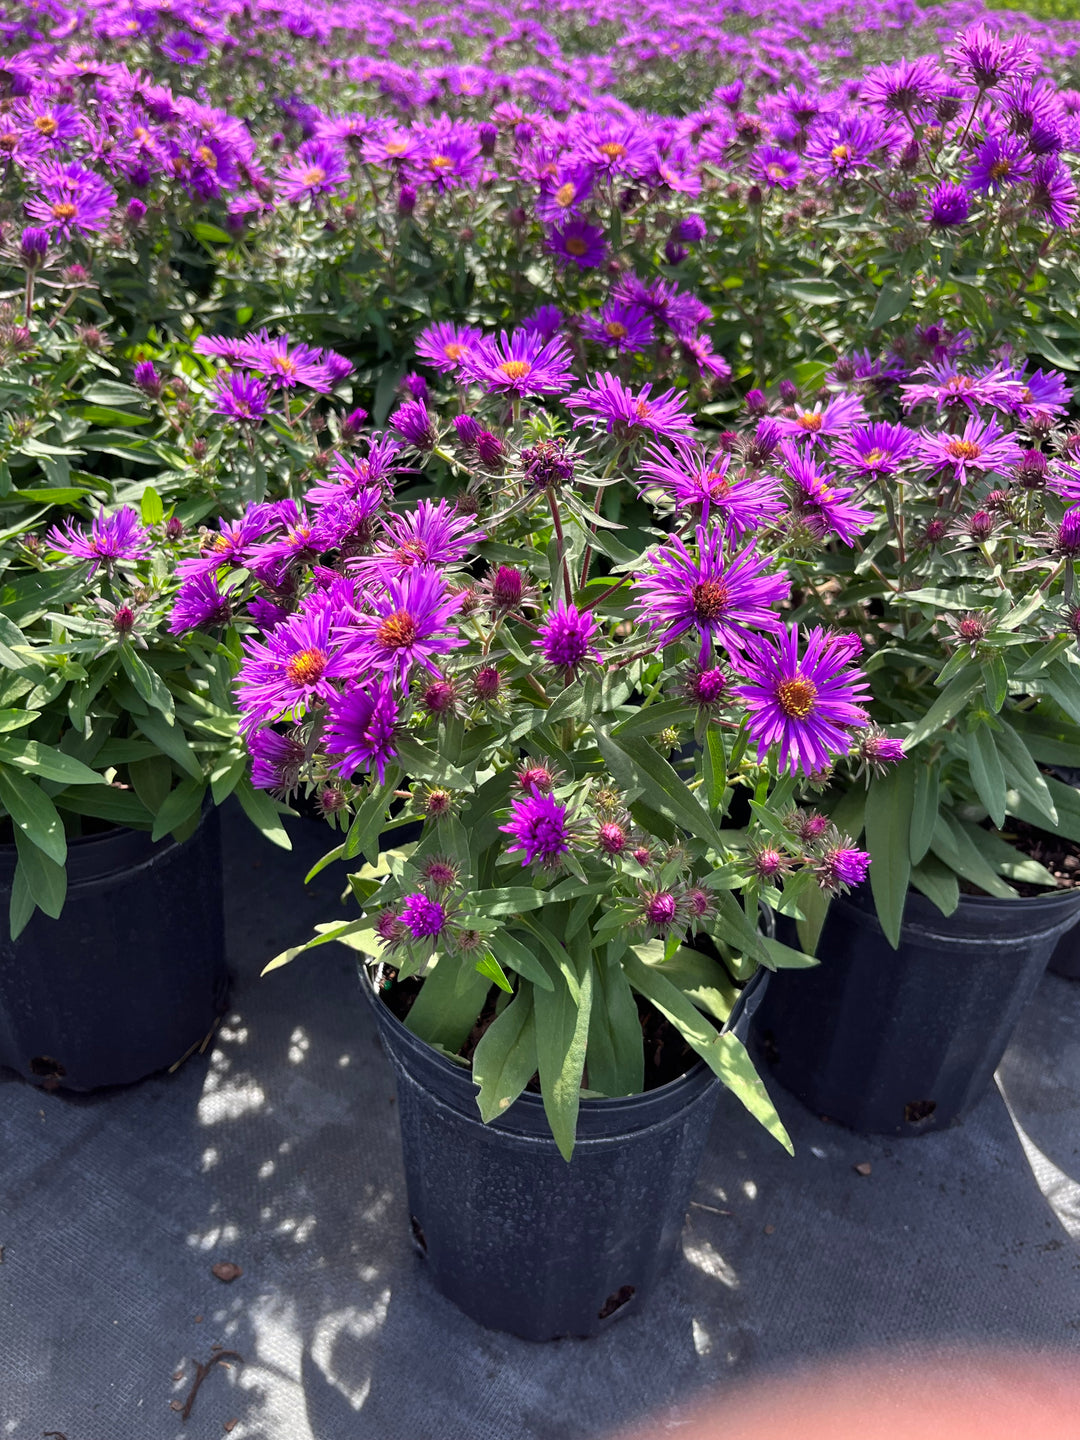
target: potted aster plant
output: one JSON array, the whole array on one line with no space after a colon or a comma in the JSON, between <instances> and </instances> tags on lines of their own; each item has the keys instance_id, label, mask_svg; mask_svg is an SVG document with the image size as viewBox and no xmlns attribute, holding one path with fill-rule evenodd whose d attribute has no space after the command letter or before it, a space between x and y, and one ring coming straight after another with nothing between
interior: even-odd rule
<instances>
[{"instance_id":1,"label":"potted aster plant","mask_svg":"<svg viewBox=\"0 0 1080 1440\"><path fill-rule=\"evenodd\" d=\"M816 1110L863 1130L916 1134L954 1122L981 1096L1058 939L1080 918L1080 893L1071 884L1080 829L1078 794L1050 769L1080 763L1080 666L1075 566L1080 550L1080 472L1072 462L1076 441L1064 424L1071 393L1061 374L998 358L980 363L959 340L948 356L913 369L888 398L866 393L842 366L826 404L786 406L759 422L777 429L776 470L821 498L818 529L826 544L804 559L796 619L832 612L863 639L873 729L865 733L855 763L840 762L833 776L831 816L865 844L874 861L866 886L803 917L801 943L826 961L814 974L783 977L757 1019L777 1076ZM845 540L837 506L858 499Z\"/></svg>"},{"instance_id":2,"label":"potted aster plant","mask_svg":"<svg viewBox=\"0 0 1080 1440\"><path fill-rule=\"evenodd\" d=\"M778 486L745 484L723 495L681 393L632 385L607 372L578 380L566 340L521 333L457 337L465 414L409 401L390 418L406 449L378 471L342 462L306 498L314 551L291 556L287 606L246 639L235 689L257 785L284 799L310 790L345 832L323 863L355 862L350 889L362 911L271 962L269 970L313 946L340 940L363 955L363 988L397 1075L412 1231L438 1285L479 1321L535 1339L592 1332L647 1294L676 1243L716 1092L725 1085L782 1144L790 1143L746 1052L738 1019L757 973L812 961L760 930L760 902L796 916L807 894L838 891L865 877L868 856L797 807L806 777L852 746L866 688L849 634L788 624L786 558L770 520L782 507ZM667 471L648 478L632 526L607 516L612 488L662 440L674 446L714 500L693 517L672 504ZM218 582L251 599L267 598L249 553L224 557ZM457 498L395 500L395 469L405 462ZM333 534L333 518L359 503L370 517L367 532ZM419 841L395 846L394 834L420 820ZM784 823L793 827L782 857L771 837ZM737 795L750 823L728 816Z\"/></svg>"},{"instance_id":3,"label":"potted aster plant","mask_svg":"<svg viewBox=\"0 0 1080 1440\"><path fill-rule=\"evenodd\" d=\"M39 1083L81 1090L131 1081L181 1060L209 1034L226 1001L220 841L216 815L209 803L234 794L265 835L288 848L277 805L249 783L229 688L236 660L227 643L191 631L195 622L224 634L231 602L206 583L201 540L164 509L155 490L146 487L140 512L126 505L9 536L0 549L0 725L0 886L9 916L9 934L0 944L0 1061ZM258 531L250 515L245 534Z\"/></svg>"}]
</instances>

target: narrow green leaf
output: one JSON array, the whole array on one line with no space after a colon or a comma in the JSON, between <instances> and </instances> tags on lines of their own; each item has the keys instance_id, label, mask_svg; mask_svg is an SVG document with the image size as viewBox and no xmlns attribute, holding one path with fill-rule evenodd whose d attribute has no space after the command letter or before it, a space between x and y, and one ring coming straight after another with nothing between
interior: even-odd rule
<instances>
[{"instance_id":1,"label":"narrow green leaf","mask_svg":"<svg viewBox=\"0 0 1080 1440\"><path fill-rule=\"evenodd\" d=\"M493 954L487 953L480 958L475 964L476 971L498 986L504 993L513 993L513 987L500 964Z\"/></svg>"},{"instance_id":2,"label":"narrow green leaf","mask_svg":"<svg viewBox=\"0 0 1080 1440\"><path fill-rule=\"evenodd\" d=\"M1000 650L995 650L989 658L982 663L983 684L988 704L995 715L1000 712L1008 694L1008 674L1004 656Z\"/></svg>"},{"instance_id":3,"label":"narrow green leaf","mask_svg":"<svg viewBox=\"0 0 1080 1440\"><path fill-rule=\"evenodd\" d=\"M543 1103L552 1134L563 1157L569 1162L573 1151L589 1028L593 982L593 965L587 962L578 978L578 994L573 995L564 975L552 966L550 973L554 983L553 991L534 990L537 1060Z\"/></svg>"},{"instance_id":4,"label":"narrow green leaf","mask_svg":"<svg viewBox=\"0 0 1080 1440\"><path fill-rule=\"evenodd\" d=\"M905 747L909 752L927 738L934 735L963 709L973 692L982 682L981 670L973 661L945 687L926 713L913 727L905 741Z\"/></svg>"},{"instance_id":5,"label":"narrow green leaf","mask_svg":"<svg viewBox=\"0 0 1080 1440\"><path fill-rule=\"evenodd\" d=\"M63 823L53 802L34 781L14 770L0 767L0 801L10 816L15 827L55 863L62 866L66 860L66 841Z\"/></svg>"},{"instance_id":6,"label":"narrow green leaf","mask_svg":"<svg viewBox=\"0 0 1080 1440\"><path fill-rule=\"evenodd\" d=\"M522 1093L538 1067L534 1009L532 988L526 985L487 1028L476 1047L472 1063L472 1075L479 1088L477 1103L483 1122L487 1123L504 1113Z\"/></svg>"},{"instance_id":7,"label":"narrow green leaf","mask_svg":"<svg viewBox=\"0 0 1080 1440\"><path fill-rule=\"evenodd\" d=\"M910 854L912 863L918 864L928 852L937 821L939 802L939 765L936 761L932 764L917 764L914 771L914 790L910 834Z\"/></svg>"},{"instance_id":8,"label":"narrow green leaf","mask_svg":"<svg viewBox=\"0 0 1080 1440\"><path fill-rule=\"evenodd\" d=\"M105 784L105 777L59 749L30 740L0 740L0 763L4 763L46 780L54 780L65 784L100 785Z\"/></svg>"},{"instance_id":9,"label":"narrow green leaf","mask_svg":"<svg viewBox=\"0 0 1080 1440\"><path fill-rule=\"evenodd\" d=\"M897 286L883 285L880 291L869 321L870 329L877 329L895 320L903 315L911 301L913 292L912 286L908 281Z\"/></svg>"},{"instance_id":10,"label":"narrow green leaf","mask_svg":"<svg viewBox=\"0 0 1080 1440\"><path fill-rule=\"evenodd\" d=\"M456 1054L465 1042L482 1009L491 984L490 979L476 970L467 960L442 954L426 976L404 1022L407 1029L429 1044L439 1046L450 1054Z\"/></svg>"},{"instance_id":11,"label":"narrow green leaf","mask_svg":"<svg viewBox=\"0 0 1080 1440\"><path fill-rule=\"evenodd\" d=\"M535 954L524 944L505 929L501 929L488 938L488 943L502 964L514 970L524 978L544 989L553 989L554 985L547 971Z\"/></svg>"},{"instance_id":12,"label":"narrow green leaf","mask_svg":"<svg viewBox=\"0 0 1080 1440\"><path fill-rule=\"evenodd\" d=\"M723 733L717 725L709 725L706 730L703 751L704 781L706 800L711 814L717 812L721 806L726 788L727 774Z\"/></svg>"},{"instance_id":13,"label":"narrow green leaf","mask_svg":"<svg viewBox=\"0 0 1080 1440\"><path fill-rule=\"evenodd\" d=\"M799 906L804 916L795 923L799 940L804 953L815 955L828 912L830 897L816 885L808 885L799 897Z\"/></svg>"},{"instance_id":14,"label":"narrow green leaf","mask_svg":"<svg viewBox=\"0 0 1080 1440\"><path fill-rule=\"evenodd\" d=\"M946 916L951 915L958 907L960 896L959 884L953 871L934 855L927 855L920 864L912 868L911 884L927 897Z\"/></svg>"},{"instance_id":15,"label":"narrow green leaf","mask_svg":"<svg viewBox=\"0 0 1080 1440\"><path fill-rule=\"evenodd\" d=\"M911 867L910 848L911 820L913 810L915 761L909 759L900 763L884 774L875 776L871 782L866 805L866 846L871 856L870 881L880 924L893 949L898 948L904 903L908 888Z\"/></svg>"},{"instance_id":16,"label":"narrow green leaf","mask_svg":"<svg viewBox=\"0 0 1080 1440\"><path fill-rule=\"evenodd\" d=\"M651 807L693 835L700 836L720 849L723 843L712 818L668 762L644 739L637 737L615 739L600 727L593 725L598 747L614 778L625 791L638 791Z\"/></svg>"},{"instance_id":17,"label":"narrow green leaf","mask_svg":"<svg viewBox=\"0 0 1080 1440\"><path fill-rule=\"evenodd\" d=\"M176 724L171 724L157 710L152 710L145 715L136 715L134 719L138 729L161 751L175 760L182 770L193 779L203 779L202 766L188 742L182 728Z\"/></svg>"},{"instance_id":18,"label":"narrow green leaf","mask_svg":"<svg viewBox=\"0 0 1080 1440\"><path fill-rule=\"evenodd\" d=\"M1002 898L1014 898L1017 892L1003 880L977 847L964 824L948 812L940 812L933 837L932 851L952 871L989 894Z\"/></svg>"},{"instance_id":19,"label":"narrow green leaf","mask_svg":"<svg viewBox=\"0 0 1080 1440\"><path fill-rule=\"evenodd\" d=\"M156 752L145 757L127 762L127 772L137 796L151 814L156 816L168 797L173 787L173 766L168 757ZM167 833L171 826L162 833ZM198 782L190 781L192 785Z\"/></svg>"},{"instance_id":20,"label":"narrow green leaf","mask_svg":"<svg viewBox=\"0 0 1080 1440\"><path fill-rule=\"evenodd\" d=\"M1000 720L997 744L1004 761L1005 779L1010 786L1015 786L1038 810L1052 828L1058 825L1058 813L1047 780L1039 770L1024 740L1006 720Z\"/></svg>"},{"instance_id":21,"label":"narrow green leaf","mask_svg":"<svg viewBox=\"0 0 1080 1440\"><path fill-rule=\"evenodd\" d=\"M152 485L147 485L142 494L140 509L142 524L149 527L160 524L164 518L164 508L161 498Z\"/></svg>"},{"instance_id":22,"label":"narrow green leaf","mask_svg":"<svg viewBox=\"0 0 1080 1440\"><path fill-rule=\"evenodd\" d=\"M640 1093L644 1087L644 1046L640 1018L632 990L617 955L624 947L616 941L597 952L595 960L595 991L590 1016L587 1057L589 1090L613 1097Z\"/></svg>"},{"instance_id":23,"label":"narrow green leaf","mask_svg":"<svg viewBox=\"0 0 1080 1440\"><path fill-rule=\"evenodd\" d=\"M120 648L121 664L137 693L151 706L169 720L173 717L175 708L172 694L161 677L153 667L145 663L130 645L125 643Z\"/></svg>"},{"instance_id":24,"label":"narrow green leaf","mask_svg":"<svg viewBox=\"0 0 1080 1440\"><path fill-rule=\"evenodd\" d=\"M1004 772L990 725L978 722L965 737L971 779L977 793L996 827L1000 827L1004 822L1006 810L1006 785Z\"/></svg>"},{"instance_id":25,"label":"narrow green leaf","mask_svg":"<svg viewBox=\"0 0 1080 1440\"><path fill-rule=\"evenodd\" d=\"M188 779L183 781L169 793L156 812L151 838L156 841L177 830L200 810L205 792L204 782Z\"/></svg>"},{"instance_id":26,"label":"narrow green leaf","mask_svg":"<svg viewBox=\"0 0 1080 1440\"><path fill-rule=\"evenodd\" d=\"M285 850L292 850L292 842L282 822L280 812L276 804L265 792L255 789L246 777L236 785L235 794L247 816L270 842Z\"/></svg>"},{"instance_id":27,"label":"narrow green leaf","mask_svg":"<svg viewBox=\"0 0 1080 1440\"><path fill-rule=\"evenodd\" d=\"M67 884L66 869L35 845L19 827L15 828L15 838L18 851L18 868L22 872L34 903L46 914L52 918L58 918L63 908Z\"/></svg>"}]
</instances>

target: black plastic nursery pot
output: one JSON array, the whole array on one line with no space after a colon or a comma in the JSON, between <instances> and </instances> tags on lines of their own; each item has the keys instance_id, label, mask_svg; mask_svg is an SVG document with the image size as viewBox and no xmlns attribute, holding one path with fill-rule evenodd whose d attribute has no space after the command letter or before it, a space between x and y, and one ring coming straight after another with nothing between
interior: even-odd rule
<instances>
[{"instance_id":1,"label":"black plastic nursery pot","mask_svg":"<svg viewBox=\"0 0 1080 1440\"><path fill-rule=\"evenodd\" d=\"M480 1324L533 1341L590 1336L645 1302L675 1255L721 1084L703 1061L661 1088L626 1098L581 1100L575 1149L569 1163L562 1158L550 1133L540 1096L525 1091L500 1118L486 1125L480 1119L471 1074L412 1035L378 997L365 971L361 973L362 989L373 1007L382 1041L395 1073L412 1236L442 1294ZM743 1036L769 974L761 971L741 994L728 1026Z\"/></svg>"},{"instance_id":2,"label":"black plastic nursery pot","mask_svg":"<svg viewBox=\"0 0 1080 1440\"><path fill-rule=\"evenodd\" d=\"M1065 978L1080 980L1080 929L1075 929L1065 933L1057 943L1046 968L1052 973Z\"/></svg>"},{"instance_id":3,"label":"black plastic nursery pot","mask_svg":"<svg viewBox=\"0 0 1080 1440\"><path fill-rule=\"evenodd\" d=\"M1062 890L1031 898L962 897L957 910L947 918L921 894L908 892L899 949L894 951L880 929L868 885L831 903L817 951L821 964L813 969L779 972L754 1019L754 1036L774 1076L814 1112L864 1133L914 1135L953 1125L981 1098L1060 937L1080 920L1080 890Z\"/></svg>"},{"instance_id":4,"label":"black plastic nursery pot","mask_svg":"<svg viewBox=\"0 0 1080 1440\"><path fill-rule=\"evenodd\" d=\"M194 834L181 844L170 838L154 844L146 832L118 828L68 842L68 899L56 921L37 911L16 941L0 938L0 1063L49 1088L85 1091L139 1080L182 1059L208 1035L227 1003L220 826L216 809L206 809ZM5 922L16 860L14 846L0 846L0 908Z\"/></svg>"}]
</instances>

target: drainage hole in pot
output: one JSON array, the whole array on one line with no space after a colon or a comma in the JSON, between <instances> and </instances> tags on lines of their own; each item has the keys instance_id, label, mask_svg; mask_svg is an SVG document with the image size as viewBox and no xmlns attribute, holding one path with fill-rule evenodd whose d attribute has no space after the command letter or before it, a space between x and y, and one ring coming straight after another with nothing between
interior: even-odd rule
<instances>
[{"instance_id":1,"label":"drainage hole in pot","mask_svg":"<svg viewBox=\"0 0 1080 1440\"><path fill-rule=\"evenodd\" d=\"M33 1057L29 1062L29 1070L35 1077L56 1078L67 1075L66 1068L60 1061L48 1056Z\"/></svg>"},{"instance_id":2,"label":"drainage hole in pot","mask_svg":"<svg viewBox=\"0 0 1080 1440\"><path fill-rule=\"evenodd\" d=\"M410 1216L410 1225L414 1241L418 1249L423 1253L427 1254L427 1244L425 1235L423 1230L415 1216Z\"/></svg>"},{"instance_id":3,"label":"drainage hole in pot","mask_svg":"<svg viewBox=\"0 0 1080 1440\"><path fill-rule=\"evenodd\" d=\"M919 1124L930 1118L936 1110L936 1102L929 1100L921 1100L907 1103L904 1108L904 1117L906 1122L910 1124Z\"/></svg>"},{"instance_id":4,"label":"drainage hole in pot","mask_svg":"<svg viewBox=\"0 0 1080 1440\"><path fill-rule=\"evenodd\" d=\"M635 1293L635 1287L631 1285L624 1285L608 1297L598 1314L598 1318L602 1320L607 1318L628 1303Z\"/></svg>"}]
</instances>

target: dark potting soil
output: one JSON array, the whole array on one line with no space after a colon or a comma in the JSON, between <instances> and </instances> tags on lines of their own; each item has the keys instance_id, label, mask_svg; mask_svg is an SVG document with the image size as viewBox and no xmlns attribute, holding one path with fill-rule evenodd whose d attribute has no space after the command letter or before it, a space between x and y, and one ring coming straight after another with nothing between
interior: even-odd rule
<instances>
[{"instance_id":1,"label":"dark potting soil","mask_svg":"<svg viewBox=\"0 0 1080 1440\"><path fill-rule=\"evenodd\" d=\"M675 1027L641 997L636 997L644 1049L644 1091L650 1091L668 1083L692 1068L698 1058ZM414 977L400 982L392 978L381 992L381 999L398 1019L404 1022L420 990L422 982ZM494 985L489 992L476 1023L459 1053L463 1059L470 1062L481 1037L496 1016L496 1005L500 992ZM536 1094L540 1091L538 1075L534 1075L526 1088ZM587 1072L583 1087L588 1089Z\"/></svg>"}]
</instances>

